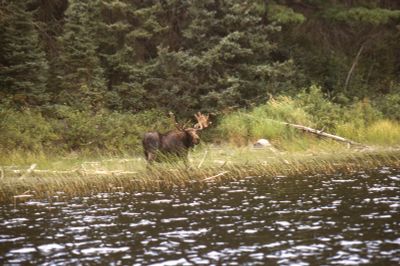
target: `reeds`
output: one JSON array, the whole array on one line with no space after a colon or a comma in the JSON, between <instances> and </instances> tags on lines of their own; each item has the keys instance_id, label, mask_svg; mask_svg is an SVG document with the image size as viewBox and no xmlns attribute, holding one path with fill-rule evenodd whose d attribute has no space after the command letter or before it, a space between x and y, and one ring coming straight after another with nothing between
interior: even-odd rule
<instances>
[{"instance_id":1,"label":"reeds","mask_svg":"<svg viewBox=\"0 0 400 266\"><path fill-rule=\"evenodd\" d=\"M60 162L53 163L59 169L40 169L40 162L36 168L28 166L24 169L13 167L2 167L0 182L0 202L12 202L15 196L28 194L36 198L45 198L60 194L70 197L100 192L134 191L149 190L167 190L175 187L198 186L205 186L218 182L241 179L250 176L257 176L261 178L267 178L277 176L287 176L325 174L331 174L337 172L350 172L369 169L381 166L400 166L400 150L394 149L379 149L357 150L338 149L334 152L329 151L290 153L277 153L266 150L256 150L249 148L232 148L228 147L220 148L204 147L191 155L189 167L185 167L183 163L163 163L148 167L143 159L138 158L122 159L111 158L77 164L73 168L60 170Z\"/></svg>"}]
</instances>

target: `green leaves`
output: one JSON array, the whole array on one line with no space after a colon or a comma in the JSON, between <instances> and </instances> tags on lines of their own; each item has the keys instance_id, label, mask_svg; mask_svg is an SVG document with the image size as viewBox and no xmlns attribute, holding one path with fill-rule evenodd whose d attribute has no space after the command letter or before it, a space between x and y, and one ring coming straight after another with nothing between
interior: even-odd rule
<instances>
[{"instance_id":1,"label":"green leaves","mask_svg":"<svg viewBox=\"0 0 400 266\"><path fill-rule=\"evenodd\" d=\"M338 21L350 24L350 25L355 24L360 24L375 25L375 26L389 23L392 19L400 19L400 10L393 10L378 8L352 7L354 8L338 9L332 9L327 12L329 18Z\"/></svg>"},{"instance_id":2,"label":"green leaves","mask_svg":"<svg viewBox=\"0 0 400 266\"><path fill-rule=\"evenodd\" d=\"M268 9L269 16L268 17L270 21L275 22L278 24L299 24L303 23L306 19L304 15L300 13L295 12L292 8L282 5L275 4L271 4Z\"/></svg>"},{"instance_id":3,"label":"green leaves","mask_svg":"<svg viewBox=\"0 0 400 266\"><path fill-rule=\"evenodd\" d=\"M46 89L48 65L43 48L41 45L34 21L31 13L26 11L26 6L22 2L18 3L12 1L0 5L0 13L8 14L0 20L0 95L3 94L0 100L0 103L8 100L17 106L36 105L42 104L48 100L48 96L46 93Z\"/></svg>"},{"instance_id":4,"label":"green leaves","mask_svg":"<svg viewBox=\"0 0 400 266\"><path fill-rule=\"evenodd\" d=\"M66 20L63 34L59 39L62 48L62 52L57 65L59 77L59 94L55 97L57 102L67 104L81 110L88 109L95 109L102 105L105 88L105 82L104 75L97 52L98 44L95 39L97 28L95 13L91 10L98 8L96 1L77 1L71 0L68 8L66 11Z\"/></svg>"}]
</instances>

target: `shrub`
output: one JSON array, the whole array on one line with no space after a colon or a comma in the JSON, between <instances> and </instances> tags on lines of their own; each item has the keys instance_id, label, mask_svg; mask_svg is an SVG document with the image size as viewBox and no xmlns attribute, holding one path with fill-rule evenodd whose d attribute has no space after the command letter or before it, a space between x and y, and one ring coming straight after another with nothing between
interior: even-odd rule
<instances>
[{"instance_id":1,"label":"shrub","mask_svg":"<svg viewBox=\"0 0 400 266\"><path fill-rule=\"evenodd\" d=\"M303 106L297 104L296 101L289 97L281 96L276 98L272 98L268 103L259 107L253 110L255 113L259 112L259 109L264 110L265 114L261 114L266 118L289 123L293 123L310 125L312 123L310 115L306 112Z\"/></svg>"},{"instance_id":2,"label":"shrub","mask_svg":"<svg viewBox=\"0 0 400 266\"><path fill-rule=\"evenodd\" d=\"M377 109L381 111L386 118L395 120L400 121L400 94L398 93L392 93L386 95L377 101L376 100L375 106Z\"/></svg>"},{"instance_id":3,"label":"shrub","mask_svg":"<svg viewBox=\"0 0 400 266\"><path fill-rule=\"evenodd\" d=\"M132 151L139 151L141 148L141 141L143 133L150 130L167 130L171 125L170 119L159 110L152 110L136 114L112 112L105 110L101 110L95 113L90 111L77 110L67 106L59 105L43 109L44 116L38 111L33 111L29 110L19 111L11 109L4 109L0 111L0 149L3 151L20 150L25 151L39 151L43 149L58 153L62 153L66 151L98 151L112 153L118 153Z\"/></svg>"},{"instance_id":4,"label":"shrub","mask_svg":"<svg viewBox=\"0 0 400 266\"><path fill-rule=\"evenodd\" d=\"M274 139L291 138L293 132L284 125L279 123L288 121L296 123L303 123L299 121L307 121L307 115L300 109L293 106L293 102L290 98L284 97L280 97L280 98L272 100L265 105L255 108L250 112L251 117L252 117L250 125L250 135L254 141L255 140L261 138Z\"/></svg>"},{"instance_id":5,"label":"shrub","mask_svg":"<svg viewBox=\"0 0 400 266\"><path fill-rule=\"evenodd\" d=\"M375 109L367 98L363 100L355 103L350 106L351 107L344 108L345 112L344 111L343 121L347 123L351 123L357 128L361 128L366 127L379 120L383 118L382 114L379 110Z\"/></svg>"},{"instance_id":6,"label":"shrub","mask_svg":"<svg viewBox=\"0 0 400 266\"><path fill-rule=\"evenodd\" d=\"M308 90L303 90L298 96L297 101L297 105L303 108L306 113L310 116L313 123L315 127L319 129L323 129L330 132L334 132L337 124L341 122L343 115L343 111L339 105L333 103L326 98L323 94L321 88L313 84Z\"/></svg>"},{"instance_id":7,"label":"shrub","mask_svg":"<svg viewBox=\"0 0 400 266\"><path fill-rule=\"evenodd\" d=\"M18 111L6 108L8 109L0 109L0 149L3 152L8 152L15 149L37 151L43 148L51 146L52 141L56 140L57 137L52 127L38 111L34 110L26 110Z\"/></svg>"},{"instance_id":8,"label":"shrub","mask_svg":"<svg viewBox=\"0 0 400 266\"><path fill-rule=\"evenodd\" d=\"M260 138L275 139L291 139L297 134L296 130L287 127L279 122L286 122L304 124L310 124L310 117L299 107L295 103L290 97L278 97L278 98L270 100L267 104L257 107L249 111L238 111L225 115L220 122L218 129L219 138L227 140L233 144L244 145L249 141L253 141Z\"/></svg>"},{"instance_id":9,"label":"shrub","mask_svg":"<svg viewBox=\"0 0 400 266\"><path fill-rule=\"evenodd\" d=\"M168 117L164 115L159 111L153 110L137 114L110 112L106 110L102 110L96 113L88 111L79 111L63 107L58 110L57 119L53 124L60 135L66 148L74 150L83 149L87 149L91 150L96 149L111 152L135 151L140 150L140 142L144 132L153 129L163 130L171 123L167 121Z\"/></svg>"},{"instance_id":10,"label":"shrub","mask_svg":"<svg viewBox=\"0 0 400 266\"><path fill-rule=\"evenodd\" d=\"M224 141L228 141L239 146L247 144L250 134L250 118L245 112L237 111L230 114L225 115L221 120L217 130L217 135L218 133L220 139Z\"/></svg>"}]
</instances>

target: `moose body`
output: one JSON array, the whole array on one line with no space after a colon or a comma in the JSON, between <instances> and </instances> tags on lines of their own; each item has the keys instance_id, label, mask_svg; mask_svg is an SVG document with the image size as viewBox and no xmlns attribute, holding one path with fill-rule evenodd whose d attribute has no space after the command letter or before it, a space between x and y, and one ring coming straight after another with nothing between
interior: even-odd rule
<instances>
[{"instance_id":1,"label":"moose body","mask_svg":"<svg viewBox=\"0 0 400 266\"><path fill-rule=\"evenodd\" d=\"M163 134L155 131L145 133L142 141L145 157L148 162L151 163L155 161L159 161L163 158L182 158L186 164L189 149L200 143L200 138L197 132L209 126L208 117L199 113L195 116L198 122L193 128L184 128L177 123L175 117L173 116L177 130L173 130Z\"/></svg>"},{"instance_id":2,"label":"moose body","mask_svg":"<svg viewBox=\"0 0 400 266\"><path fill-rule=\"evenodd\" d=\"M180 131L176 130L168 132L164 134L157 132L149 132L145 133L143 140L143 146L146 159L150 163L156 160L161 154L161 157L172 157L181 158L186 161L189 149L193 147L199 143L200 139L195 130L191 129L185 129L187 130Z\"/></svg>"}]
</instances>

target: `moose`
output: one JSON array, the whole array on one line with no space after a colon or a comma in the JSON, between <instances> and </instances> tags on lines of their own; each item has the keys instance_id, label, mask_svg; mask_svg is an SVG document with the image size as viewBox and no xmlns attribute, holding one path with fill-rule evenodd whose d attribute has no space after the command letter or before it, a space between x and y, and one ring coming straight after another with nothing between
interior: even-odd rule
<instances>
[{"instance_id":1,"label":"moose","mask_svg":"<svg viewBox=\"0 0 400 266\"><path fill-rule=\"evenodd\" d=\"M205 115L199 112L194 115L197 121L197 122L193 127L189 128L186 127L187 123L185 125L181 125L177 122L176 118L172 112L169 113L175 125L176 129L165 133L161 133L154 131L145 133L142 141L145 157L149 164L151 164L155 161L160 161L161 158L170 157L175 157L179 159L183 159L185 164L187 163L187 157L189 149L200 143L199 132L208 127L211 123L209 120L209 115Z\"/></svg>"}]
</instances>

